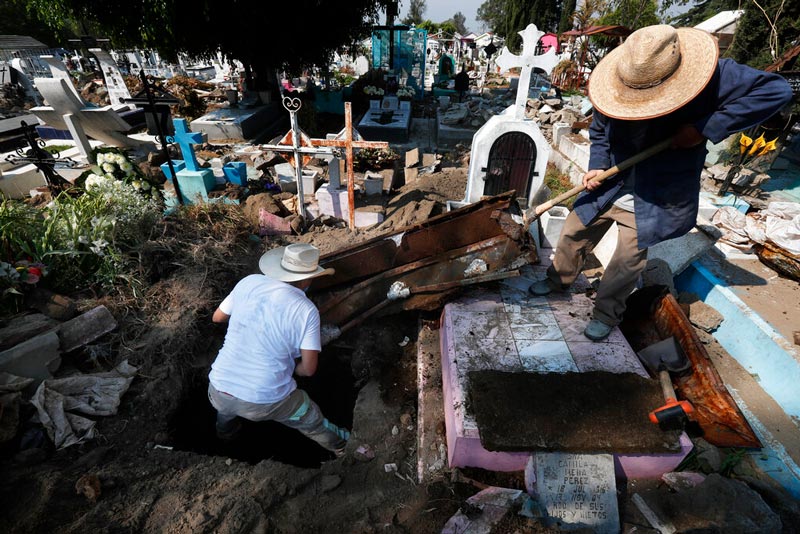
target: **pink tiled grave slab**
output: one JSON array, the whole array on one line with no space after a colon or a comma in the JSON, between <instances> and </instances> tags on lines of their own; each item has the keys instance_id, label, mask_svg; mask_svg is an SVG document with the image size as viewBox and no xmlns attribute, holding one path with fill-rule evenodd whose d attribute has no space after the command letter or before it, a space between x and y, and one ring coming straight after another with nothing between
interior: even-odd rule
<instances>
[{"instance_id":1,"label":"pink tiled grave slab","mask_svg":"<svg viewBox=\"0 0 800 534\"><path fill-rule=\"evenodd\" d=\"M490 452L482 447L477 426L466 396L468 390L468 372L475 370L491 370L538 373L604 371L617 373L632 372L647 377L646 371L617 327L604 342L592 342L583 335L583 330L590 319L593 302L584 294L589 282L582 276L568 293L538 297L531 296L527 291L529 284L545 275L539 265L524 269L520 277L505 280L499 291L477 289L446 305L442 313L440 333L448 456L450 467L476 467L498 471L524 470L530 452ZM674 469L693 447L689 438L684 433L681 437L682 452L673 454L614 455L619 474L629 477L655 478Z\"/></svg>"}]
</instances>

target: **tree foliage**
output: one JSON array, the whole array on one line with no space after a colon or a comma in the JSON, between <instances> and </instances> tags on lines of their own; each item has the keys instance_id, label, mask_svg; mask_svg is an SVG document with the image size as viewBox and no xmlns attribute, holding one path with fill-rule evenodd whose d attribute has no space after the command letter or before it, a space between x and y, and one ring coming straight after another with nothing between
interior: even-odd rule
<instances>
[{"instance_id":1,"label":"tree foliage","mask_svg":"<svg viewBox=\"0 0 800 534\"><path fill-rule=\"evenodd\" d=\"M560 21L559 20L558 33L560 34L573 29L573 22L576 10L577 0L565 0L562 9Z\"/></svg>"},{"instance_id":2,"label":"tree foliage","mask_svg":"<svg viewBox=\"0 0 800 534\"><path fill-rule=\"evenodd\" d=\"M53 48L66 45L68 39L77 37L76 30L70 21L58 28L54 28L30 14L27 3L22 0L2 0L0 4L0 35L22 35L29 36Z\"/></svg>"},{"instance_id":3,"label":"tree foliage","mask_svg":"<svg viewBox=\"0 0 800 534\"><path fill-rule=\"evenodd\" d=\"M726 55L741 63L745 63L757 68L763 68L773 63L791 46L797 44L800 39L800 2L794 1L770 0L758 1L763 11L756 6L753 0L749 0L745 7L745 12L739 21L733 42L726 52Z\"/></svg>"},{"instance_id":4,"label":"tree foliage","mask_svg":"<svg viewBox=\"0 0 800 534\"><path fill-rule=\"evenodd\" d=\"M505 0L505 15L500 26L496 27L497 32L505 37L507 46L511 50L518 50L522 43L521 37L518 33L532 23L536 25L538 29L545 32L556 31L561 15L561 0Z\"/></svg>"},{"instance_id":5,"label":"tree foliage","mask_svg":"<svg viewBox=\"0 0 800 534\"><path fill-rule=\"evenodd\" d=\"M157 49L164 56L174 59L180 51L196 57L212 56L220 51L227 56L238 59L258 73L281 67L290 69L327 63L333 52L369 35L371 25L376 21L385 0L349 0L345 10L337 0L297 0L291 4L292 12L280 15L274 4L257 0L234 0L230 2L174 0L144 0L140 3L121 0L25 0L28 9L40 21L55 29L62 29L71 21L92 21L115 47L137 47ZM293 23L289 17L303 15L302 23Z\"/></svg>"},{"instance_id":6,"label":"tree foliage","mask_svg":"<svg viewBox=\"0 0 800 534\"><path fill-rule=\"evenodd\" d=\"M508 0L487 0L479 6L476 17L478 21L481 21L486 27L487 31L496 32L501 28L505 17L505 5Z\"/></svg>"},{"instance_id":7,"label":"tree foliage","mask_svg":"<svg viewBox=\"0 0 800 534\"><path fill-rule=\"evenodd\" d=\"M658 5L656 0L614 0L611 5L611 11L600 17L598 21L599 24L617 25L621 25L634 30L647 26L661 23L658 14Z\"/></svg>"},{"instance_id":8,"label":"tree foliage","mask_svg":"<svg viewBox=\"0 0 800 534\"><path fill-rule=\"evenodd\" d=\"M419 26L424 20L424 14L426 10L426 0L410 0L409 10L407 16L402 20L402 24Z\"/></svg>"},{"instance_id":9,"label":"tree foliage","mask_svg":"<svg viewBox=\"0 0 800 534\"><path fill-rule=\"evenodd\" d=\"M457 32L465 36L468 32L465 25L466 19L465 15L459 11L460 12L456 12L450 20L452 21L455 27Z\"/></svg>"}]
</instances>

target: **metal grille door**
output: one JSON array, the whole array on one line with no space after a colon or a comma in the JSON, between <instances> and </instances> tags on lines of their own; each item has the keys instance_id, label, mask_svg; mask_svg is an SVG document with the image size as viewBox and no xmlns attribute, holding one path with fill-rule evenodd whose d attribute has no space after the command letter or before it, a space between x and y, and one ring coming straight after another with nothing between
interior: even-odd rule
<instances>
[{"instance_id":1,"label":"metal grille door","mask_svg":"<svg viewBox=\"0 0 800 534\"><path fill-rule=\"evenodd\" d=\"M494 143L490 151L485 178L484 195L489 196L497 195L513 189L518 197L528 197L532 177L535 175L536 147L531 137L522 132L510 132L500 136Z\"/></svg>"}]
</instances>

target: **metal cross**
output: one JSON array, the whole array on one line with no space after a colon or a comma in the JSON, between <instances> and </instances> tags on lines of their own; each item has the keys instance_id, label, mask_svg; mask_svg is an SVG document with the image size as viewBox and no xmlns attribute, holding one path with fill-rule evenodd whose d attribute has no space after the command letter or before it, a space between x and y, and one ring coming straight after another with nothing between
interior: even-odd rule
<instances>
[{"instance_id":1,"label":"metal cross","mask_svg":"<svg viewBox=\"0 0 800 534\"><path fill-rule=\"evenodd\" d=\"M175 131L174 136L168 136L166 141L178 143L180 147L181 151L187 170L194 171L201 170L195 156L193 145L202 144L203 140L203 134L199 132L191 132L188 128L188 122L184 119L174 119Z\"/></svg>"},{"instance_id":2,"label":"metal cross","mask_svg":"<svg viewBox=\"0 0 800 534\"><path fill-rule=\"evenodd\" d=\"M156 86L150 82L143 68L141 68L139 76L143 85L143 89L131 98L123 98L123 103L138 105L151 114L156 128L158 140L172 177L172 181L179 205L183 203L177 177L168 148L167 140L165 134L168 128L167 121L169 114L169 105L180 104L179 100L162 88Z\"/></svg>"},{"instance_id":3,"label":"metal cross","mask_svg":"<svg viewBox=\"0 0 800 534\"><path fill-rule=\"evenodd\" d=\"M19 121L29 148L22 147L15 150L16 154L10 154L4 159L13 164L33 163L45 178L49 188L53 192L69 188L73 185L58 174L55 170L56 165L62 168L75 168L83 165L69 157L61 158L59 152L51 153L43 149L46 145L44 141L36 136L34 125L28 125L25 121Z\"/></svg>"},{"instance_id":4,"label":"metal cross","mask_svg":"<svg viewBox=\"0 0 800 534\"><path fill-rule=\"evenodd\" d=\"M515 104L515 119L524 119L529 90L531 76L534 66L542 69L549 75L553 68L557 65L558 61L554 46L545 54L536 56L535 51L539 40L545 33L539 31L535 25L529 24L524 31L517 32L522 36L523 44L521 56L514 55L504 46L500 56L494 61L500 68L504 72L514 67L521 67L520 75Z\"/></svg>"}]
</instances>

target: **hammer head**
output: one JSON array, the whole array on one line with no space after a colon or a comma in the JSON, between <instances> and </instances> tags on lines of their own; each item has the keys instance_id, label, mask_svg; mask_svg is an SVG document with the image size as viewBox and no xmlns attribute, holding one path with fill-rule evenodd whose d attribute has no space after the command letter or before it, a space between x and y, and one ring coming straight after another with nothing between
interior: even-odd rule
<instances>
[{"instance_id":1,"label":"hammer head","mask_svg":"<svg viewBox=\"0 0 800 534\"><path fill-rule=\"evenodd\" d=\"M691 404L685 401L673 401L655 410L648 415L652 423L657 424L664 430L682 430L685 426L689 419L689 415L693 410Z\"/></svg>"}]
</instances>

